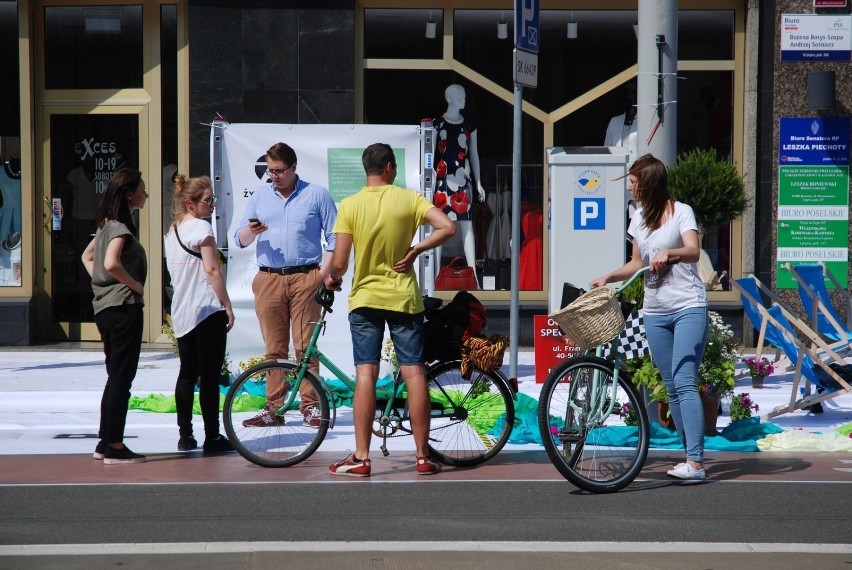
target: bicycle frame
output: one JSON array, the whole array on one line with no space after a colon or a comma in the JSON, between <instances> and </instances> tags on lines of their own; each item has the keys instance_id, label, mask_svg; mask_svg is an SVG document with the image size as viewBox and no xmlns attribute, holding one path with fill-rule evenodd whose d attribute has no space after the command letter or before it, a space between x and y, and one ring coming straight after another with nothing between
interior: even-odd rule
<instances>
[{"instance_id":1,"label":"bicycle frame","mask_svg":"<svg viewBox=\"0 0 852 570\"><path fill-rule=\"evenodd\" d=\"M356 382L340 369L318 348L318 338L325 329L327 309L323 308L319 320L313 323L314 327L307 348L298 363L297 373L292 381L300 384L308 372L310 360L315 357L324 366L341 382L354 392ZM394 379L393 392L385 407L384 416L390 417L395 400L400 397L403 384L398 372ZM336 406L331 392L324 378L318 375L317 379L328 395L332 414L330 426L333 430L336 419ZM277 412L281 413L295 407L295 401L298 390L292 390Z\"/></svg>"},{"instance_id":2,"label":"bicycle frame","mask_svg":"<svg viewBox=\"0 0 852 570\"><path fill-rule=\"evenodd\" d=\"M610 344L610 353L608 358L604 356L604 345L600 345L595 348L595 356L609 360L613 363L613 381L609 395L600 394L600 372L595 371L592 376L592 382L590 390L588 417L587 423L602 424L613 412L615 407L621 361L621 357L614 339ZM631 278L616 289L616 294L620 294L640 276L648 271L649 267L643 267L635 273ZM582 414L583 410L570 398L570 407L578 414Z\"/></svg>"}]
</instances>

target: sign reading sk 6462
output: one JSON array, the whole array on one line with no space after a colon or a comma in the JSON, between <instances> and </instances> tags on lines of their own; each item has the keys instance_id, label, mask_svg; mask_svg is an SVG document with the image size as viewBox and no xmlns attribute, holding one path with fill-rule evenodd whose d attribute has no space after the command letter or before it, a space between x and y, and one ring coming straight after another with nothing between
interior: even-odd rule
<instances>
[{"instance_id":1,"label":"sign reading sk 6462","mask_svg":"<svg viewBox=\"0 0 852 570\"><path fill-rule=\"evenodd\" d=\"M530 53L516 48L514 51L514 60L513 81L528 87L537 87L538 64L538 55L534 53Z\"/></svg>"}]
</instances>

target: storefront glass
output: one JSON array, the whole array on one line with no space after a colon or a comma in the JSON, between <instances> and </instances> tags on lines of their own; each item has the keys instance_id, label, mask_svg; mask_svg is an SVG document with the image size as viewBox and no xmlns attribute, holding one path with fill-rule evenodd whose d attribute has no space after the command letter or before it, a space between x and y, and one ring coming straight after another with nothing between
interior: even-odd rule
<instances>
[{"instance_id":1,"label":"storefront glass","mask_svg":"<svg viewBox=\"0 0 852 570\"><path fill-rule=\"evenodd\" d=\"M50 7L44 8L45 26L45 89L106 89L141 88L143 84L143 38L142 5L116 6Z\"/></svg>"},{"instance_id":2,"label":"storefront glass","mask_svg":"<svg viewBox=\"0 0 852 570\"><path fill-rule=\"evenodd\" d=\"M82 253L95 234L96 228L96 211L109 179L116 170L125 167L139 169L139 120L137 115L106 114L96 115L67 115L53 114L50 123L51 146L50 164L51 222L51 260L52 314L54 322L94 322L91 281L80 260Z\"/></svg>"},{"instance_id":3,"label":"storefront glass","mask_svg":"<svg viewBox=\"0 0 852 570\"><path fill-rule=\"evenodd\" d=\"M19 54L17 38L17 1L1 0L0 5L0 53L4 54L3 79L0 83L0 287L20 287L22 283L22 219L21 172L22 168L20 138L20 103Z\"/></svg>"},{"instance_id":4,"label":"storefront glass","mask_svg":"<svg viewBox=\"0 0 852 570\"><path fill-rule=\"evenodd\" d=\"M543 275L541 235L548 218L543 159L545 146L601 146L607 143L610 122L635 110L635 85L633 81L606 90L566 115L560 110L637 63L637 10L542 10L539 62L538 88L524 88L524 101L532 106L523 117L521 252L527 241L535 242L536 252L522 260L521 275ZM438 117L448 106L443 89L450 84L461 84L467 96L461 115L477 129L481 181L486 190L499 194L511 190L512 134L512 57L514 30L511 11L461 9L444 11L444 16L452 14L452 59L473 71L433 70L434 64L413 62L408 70L385 68L376 60L364 72L364 122L417 123L423 117ZM714 146L722 158L732 156L733 110L733 71L689 71L678 74L678 153L698 147ZM680 61L690 60L693 69L702 62L734 59L734 10L683 10L678 13ZM439 51L445 42L425 37L425 11L366 8L365 13L365 57L390 58L387 46L421 45L403 57L426 59L428 41ZM509 255L508 242L493 259L488 248L496 234L491 230L492 208L486 199L486 204L474 206L473 226L476 239L476 262L480 288L483 274L506 262ZM725 226L718 236L707 236L705 246L715 251L714 265L718 272L731 273L731 228ZM443 248L442 265L463 251ZM577 38L567 38L568 21L576 22ZM544 290L542 281L539 286L521 284L521 290ZM506 22L506 34L503 38L500 22ZM490 82L504 93L496 93ZM530 263L540 265L533 272ZM498 220L505 211L497 210Z\"/></svg>"}]
</instances>

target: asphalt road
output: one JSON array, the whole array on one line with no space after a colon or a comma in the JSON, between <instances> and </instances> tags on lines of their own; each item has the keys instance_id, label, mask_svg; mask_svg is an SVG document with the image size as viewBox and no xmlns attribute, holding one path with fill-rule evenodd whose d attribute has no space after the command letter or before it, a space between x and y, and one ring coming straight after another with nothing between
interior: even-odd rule
<instances>
[{"instance_id":1,"label":"asphalt road","mask_svg":"<svg viewBox=\"0 0 852 570\"><path fill-rule=\"evenodd\" d=\"M607 495L588 494L563 481L540 453L503 453L487 464L468 470L450 468L436 477L416 477L411 466L413 458L400 453L376 461L372 479L335 478L327 474L328 457L323 453L287 470L254 467L235 454L224 457L161 454L137 466L108 466L81 455L0 457L0 569L178 568L185 570L220 568L449 568L682 568L715 569L852 568L852 480L844 454L813 454L800 457L766 454L718 454L708 469L712 482L686 483L665 478L664 470L674 459L665 453L651 457L639 480L621 492Z\"/></svg>"}]
</instances>

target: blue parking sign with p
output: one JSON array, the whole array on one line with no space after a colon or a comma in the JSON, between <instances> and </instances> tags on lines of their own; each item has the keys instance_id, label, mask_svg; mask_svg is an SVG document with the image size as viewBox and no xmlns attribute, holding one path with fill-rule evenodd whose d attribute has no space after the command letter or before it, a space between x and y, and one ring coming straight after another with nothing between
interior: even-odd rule
<instances>
[{"instance_id":1,"label":"blue parking sign with p","mask_svg":"<svg viewBox=\"0 0 852 570\"><path fill-rule=\"evenodd\" d=\"M604 198L574 197L574 230L604 230L606 217L606 203Z\"/></svg>"},{"instance_id":2,"label":"blue parking sign with p","mask_svg":"<svg viewBox=\"0 0 852 570\"><path fill-rule=\"evenodd\" d=\"M515 0L514 12L515 20L515 47L526 51L532 53L538 54L540 46L540 0Z\"/></svg>"}]
</instances>

